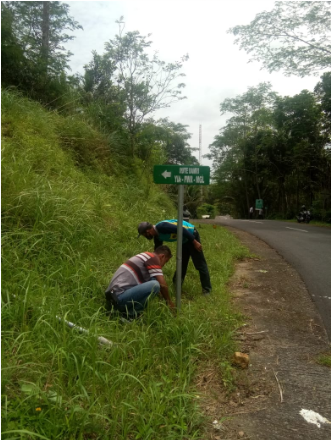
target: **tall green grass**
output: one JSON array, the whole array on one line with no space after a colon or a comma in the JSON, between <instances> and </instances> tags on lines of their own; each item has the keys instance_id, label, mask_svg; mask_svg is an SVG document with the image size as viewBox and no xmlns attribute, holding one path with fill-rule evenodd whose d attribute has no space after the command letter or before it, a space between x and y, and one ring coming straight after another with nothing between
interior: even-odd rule
<instances>
[{"instance_id":1,"label":"tall green grass","mask_svg":"<svg viewBox=\"0 0 331 440\"><path fill-rule=\"evenodd\" d=\"M248 253L231 235L221 228L213 229L211 225L198 225L213 282L213 295L202 297L198 274L191 263L183 288L190 296L183 296L181 313L175 318L161 300L152 301L142 318L131 323L124 323L115 315L107 316L104 307L104 292L112 275L121 263L138 252L152 249L152 244L143 239L136 239L138 222L145 220L153 222L176 215L168 197L146 179L141 185L130 168L125 170L110 153L102 158L107 164L82 166L63 142L63 133L69 130L72 137L87 136L88 140L84 148L97 148L92 143L94 131L86 125L82 131L80 123L70 125L68 118L45 111L37 104L5 91L2 95L2 434L4 439L197 439L203 436L203 419L198 395L194 386L194 377L208 359L224 372L224 382L228 383L228 359L234 349L232 334L241 318L231 309L226 284L233 270L234 259L245 257ZM57 316L90 330L89 336L68 328ZM175 294L171 283L175 261L171 261L164 271L174 298ZM113 347L99 346L96 335L101 335L114 342Z\"/></svg>"}]
</instances>

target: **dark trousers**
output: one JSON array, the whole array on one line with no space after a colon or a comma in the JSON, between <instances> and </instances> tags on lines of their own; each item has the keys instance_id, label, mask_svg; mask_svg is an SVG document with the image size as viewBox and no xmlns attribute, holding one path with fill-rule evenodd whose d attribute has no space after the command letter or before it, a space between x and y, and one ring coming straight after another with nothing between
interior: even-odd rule
<instances>
[{"instance_id":1,"label":"dark trousers","mask_svg":"<svg viewBox=\"0 0 331 440\"><path fill-rule=\"evenodd\" d=\"M199 271L200 280L202 288L205 292L210 292L212 288L210 278L209 272L206 260L204 256L203 251L200 252L195 249L194 245L190 242L185 242L182 247L182 284L185 278L190 258L191 256L195 269ZM199 234L197 230L194 230L194 236L197 241L201 243ZM173 278L174 284L176 281L176 271Z\"/></svg>"}]
</instances>

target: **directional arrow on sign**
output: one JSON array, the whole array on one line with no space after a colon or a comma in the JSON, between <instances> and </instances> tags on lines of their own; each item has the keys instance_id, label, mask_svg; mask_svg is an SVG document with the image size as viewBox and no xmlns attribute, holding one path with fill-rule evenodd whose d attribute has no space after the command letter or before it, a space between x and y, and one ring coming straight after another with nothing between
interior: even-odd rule
<instances>
[{"instance_id":1,"label":"directional arrow on sign","mask_svg":"<svg viewBox=\"0 0 331 440\"><path fill-rule=\"evenodd\" d=\"M208 166L188 165L154 165L153 173L154 183L158 184L187 185L209 185L210 177L210 169Z\"/></svg>"},{"instance_id":2,"label":"directional arrow on sign","mask_svg":"<svg viewBox=\"0 0 331 440\"><path fill-rule=\"evenodd\" d=\"M168 172L166 169L162 174L162 175L165 179L169 177L171 177L171 172Z\"/></svg>"}]
</instances>

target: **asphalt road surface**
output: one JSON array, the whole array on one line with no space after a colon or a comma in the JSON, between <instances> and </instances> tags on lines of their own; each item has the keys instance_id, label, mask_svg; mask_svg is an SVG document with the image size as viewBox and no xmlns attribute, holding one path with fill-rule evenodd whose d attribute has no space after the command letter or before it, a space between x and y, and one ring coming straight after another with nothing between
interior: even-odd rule
<instances>
[{"instance_id":1,"label":"asphalt road surface","mask_svg":"<svg viewBox=\"0 0 331 440\"><path fill-rule=\"evenodd\" d=\"M330 342L331 340L331 229L304 224L266 220L249 220L233 219L226 217L217 217L212 222L226 226L227 225L239 229L244 230L258 237L264 241L277 251L289 263L294 267L303 279L320 314L325 326Z\"/></svg>"}]
</instances>

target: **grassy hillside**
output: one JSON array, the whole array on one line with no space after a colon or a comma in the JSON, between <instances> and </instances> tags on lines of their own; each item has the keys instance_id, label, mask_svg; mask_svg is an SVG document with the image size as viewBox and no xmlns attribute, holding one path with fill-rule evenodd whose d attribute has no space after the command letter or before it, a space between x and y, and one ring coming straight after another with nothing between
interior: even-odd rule
<instances>
[{"instance_id":1,"label":"grassy hillside","mask_svg":"<svg viewBox=\"0 0 331 440\"><path fill-rule=\"evenodd\" d=\"M104 292L113 273L124 260L138 252L152 249L152 243L136 238L137 224L145 219L152 222L175 216L175 210L167 196L138 168L126 168L112 154L111 142L77 118L47 112L37 104L7 91L2 93L2 425L4 439L28 438L57 439L201 439L204 424L193 380L206 361L215 363L222 372L224 384L232 385L228 359L234 349L231 335L241 319L231 309L226 287L235 259L246 256L246 250L225 230L207 225L198 225L211 275L214 293L208 298L201 296L198 275L191 263L183 289L190 294L182 300L182 312L175 318L162 301L154 300L141 320L131 323L122 323L116 316L108 317L104 309ZM71 321L89 330L89 335L68 328L57 316ZM101 335L114 342L113 348L99 345L95 335ZM170 285L175 263L175 257L165 268L165 275Z\"/></svg>"}]
</instances>

